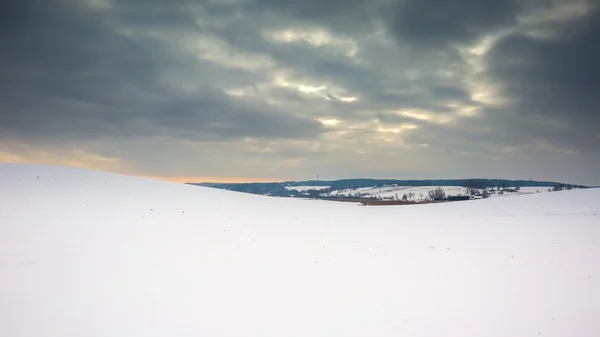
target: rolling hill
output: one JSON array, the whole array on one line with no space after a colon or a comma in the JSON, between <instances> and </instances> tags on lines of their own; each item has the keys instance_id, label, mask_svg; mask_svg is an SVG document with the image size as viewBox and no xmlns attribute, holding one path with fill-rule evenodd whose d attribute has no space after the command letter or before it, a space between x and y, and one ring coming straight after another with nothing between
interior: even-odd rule
<instances>
[{"instance_id":1,"label":"rolling hill","mask_svg":"<svg viewBox=\"0 0 600 337\"><path fill-rule=\"evenodd\" d=\"M148 337L152 336L271 337L374 337L401 336L444 337L568 336L591 337L600 336L600 189L590 189L524 195L467 202L390 207L368 207L325 201L269 197L71 168L38 165L0 164L0 335L10 337Z\"/></svg>"}]
</instances>

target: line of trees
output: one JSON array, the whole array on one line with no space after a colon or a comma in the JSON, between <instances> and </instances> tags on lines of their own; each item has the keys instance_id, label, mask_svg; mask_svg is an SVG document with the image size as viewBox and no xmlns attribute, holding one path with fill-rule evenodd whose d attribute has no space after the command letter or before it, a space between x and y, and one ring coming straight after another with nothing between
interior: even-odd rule
<instances>
[{"instance_id":1,"label":"line of trees","mask_svg":"<svg viewBox=\"0 0 600 337\"><path fill-rule=\"evenodd\" d=\"M553 186L551 190L554 191L571 190L576 187L574 185L566 184L560 184Z\"/></svg>"}]
</instances>

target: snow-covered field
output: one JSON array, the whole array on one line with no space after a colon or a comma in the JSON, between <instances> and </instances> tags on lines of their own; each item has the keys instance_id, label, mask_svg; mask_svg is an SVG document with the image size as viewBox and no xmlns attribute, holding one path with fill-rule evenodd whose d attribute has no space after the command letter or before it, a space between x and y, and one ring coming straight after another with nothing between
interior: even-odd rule
<instances>
[{"instance_id":1,"label":"snow-covered field","mask_svg":"<svg viewBox=\"0 0 600 337\"><path fill-rule=\"evenodd\" d=\"M294 190L298 191L303 192L311 190L324 190L330 187L328 186L286 186L285 188L288 190Z\"/></svg>"},{"instance_id":2,"label":"snow-covered field","mask_svg":"<svg viewBox=\"0 0 600 337\"><path fill-rule=\"evenodd\" d=\"M419 186L415 187L397 186L385 186L381 187L371 187L351 189L346 189L333 191L328 195L333 196L355 196L374 197L389 198L398 196L400 199L404 194L415 193L415 199L416 201L421 193L425 198L429 191L439 187L443 188L447 195L466 195L466 190L464 187L456 186Z\"/></svg>"},{"instance_id":3,"label":"snow-covered field","mask_svg":"<svg viewBox=\"0 0 600 337\"><path fill-rule=\"evenodd\" d=\"M385 186L381 187L371 187L351 189L346 189L333 191L327 195L339 197L342 196L357 196L383 198L401 198L405 194L414 193L414 200L419 200L428 196L428 192L439 187L443 189L447 195L451 195L455 196L460 195L467 195L466 187L456 186L418 186L414 187L398 186ZM491 197L498 196L504 196L530 194L547 192L550 187L522 187L519 192L506 192L502 195L498 194L492 194Z\"/></svg>"},{"instance_id":4,"label":"snow-covered field","mask_svg":"<svg viewBox=\"0 0 600 337\"><path fill-rule=\"evenodd\" d=\"M395 336L462 337L552 336L559 337L600 337L600 189L546 193L454 203L380 207L363 207L345 203L267 197L76 169L45 166L1 164L0 169L0 337L135 337L139 336L282 337L380 337Z\"/></svg>"},{"instance_id":5,"label":"snow-covered field","mask_svg":"<svg viewBox=\"0 0 600 337\"><path fill-rule=\"evenodd\" d=\"M546 187L521 187L517 194L528 194L541 193L548 192L549 189L552 189L552 187L548 186Z\"/></svg>"}]
</instances>

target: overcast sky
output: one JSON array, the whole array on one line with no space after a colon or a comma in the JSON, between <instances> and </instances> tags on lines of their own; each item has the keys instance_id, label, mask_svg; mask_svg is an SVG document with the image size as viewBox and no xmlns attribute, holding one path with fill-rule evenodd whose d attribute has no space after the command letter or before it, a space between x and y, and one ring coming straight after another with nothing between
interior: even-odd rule
<instances>
[{"instance_id":1,"label":"overcast sky","mask_svg":"<svg viewBox=\"0 0 600 337\"><path fill-rule=\"evenodd\" d=\"M28 162L72 165L139 175L184 180L272 180L329 179L355 177L420 178L492 177L546 179L585 184L600 184L600 1L572 0L49 0L10 0L0 2L0 162Z\"/></svg>"}]
</instances>

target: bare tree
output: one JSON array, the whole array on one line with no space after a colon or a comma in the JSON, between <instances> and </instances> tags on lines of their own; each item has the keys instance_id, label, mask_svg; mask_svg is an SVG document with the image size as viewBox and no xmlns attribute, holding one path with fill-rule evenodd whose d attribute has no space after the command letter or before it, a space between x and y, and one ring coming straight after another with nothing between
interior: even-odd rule
<instances>
[{"instance_id":1,"label":"bare tree","mask_svg":"<svg viewBox=\"0 0 600 337\"><path fill-rule=\"evenodd\" d=\"M436 189L429 191L429 198L434 201L437 201L446 199L446 195L444 190L440 187L436 188Z\"/></svg>"},{"instance_id":2,"label":"bare tree","mask_svg":"<svg viewBox=\"0 0 600 337\"><path fill-rule=\"evenodd\" d=\"M476 188L472 187L468 187L466 188L467 192L467 195L472 196L477 194L478 190Z\"/></svg>"}]
</instances>

